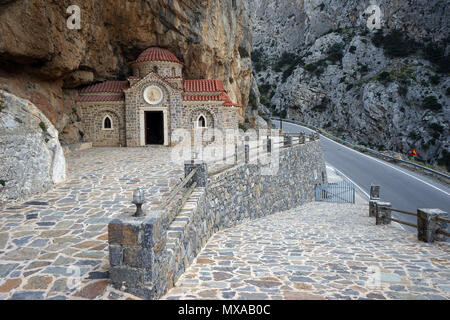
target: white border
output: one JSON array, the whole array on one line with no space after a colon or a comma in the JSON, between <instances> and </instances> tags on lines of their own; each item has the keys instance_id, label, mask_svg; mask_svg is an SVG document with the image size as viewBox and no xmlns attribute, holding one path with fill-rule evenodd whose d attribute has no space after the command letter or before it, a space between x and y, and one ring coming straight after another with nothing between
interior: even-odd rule
<instances>
[{"instance_id":1,"label":"white border","mask_svg":"<svg viewBox=\"0 0 450 320\"><path fill-rule=\"evenodd\" d=\"M112 117L108 114L106 115L105 115L102 121L102 130L109 131L114 130L114 127ZM111 123L111 128L105 128L105 126L104 126L106 118L109 118Z\"/></svg>"},{"instance_id":2,"label":"white border","mask_svg":"<svg viewBox=\"0 0 450 320\"><path fill-rule=\"evenodd\" d=\"M164 146L168 146L169 144L168 131L168 112L167 108L163 107L144 107L139 110L140 130L140 145L142 146L146 146L145 127L145 112L150 111L161 111L163 112L164 132Z\"/></svg>"},{"instance_id":3,"label":"white border","mask_svg":"<svg viewBox=\"0 0 450 320\"><path fill-rule=\"evenodd\" d=\"M202 113L197 117L196 123L195 121L195 127L198 128L203 129L208 128L208 125L206 116ZM203 118L205 122L205 126L204 127L200 127L199 125L199 121L200 117L204 117Z\"/></svg>"},{"instance_id":4,"label":"white border","mask_svg":"<svg viewBox=\"0 0 450 320\"><path fill-rule=\"evenodd\" d=\"M161 88L155 85L151 85L147 87L146 87L143 93L144 100L149 104L151 105L155 105L159 104L163 100L164 96L162 91ZM148 100L147 95L148 91L152 90L150 89L156 89L159 91L160 95L160 99L156 101L152 101Z\"/></svg>"}]
</instances>

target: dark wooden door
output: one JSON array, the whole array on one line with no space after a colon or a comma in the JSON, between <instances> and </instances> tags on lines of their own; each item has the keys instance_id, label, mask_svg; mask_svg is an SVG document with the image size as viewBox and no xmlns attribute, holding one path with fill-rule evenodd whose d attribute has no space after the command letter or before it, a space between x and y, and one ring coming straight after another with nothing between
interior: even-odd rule
<instances>
[{"instance_id":1,"label":"dark wooden door","mask_svg":"<svg viewBox=\"0 0 450 320\"><path fill-rule=\"evenodd\" d=\"M152 111L148 112L145 112L145 120L146 140L146 144L149 145L156 144L160 144L160 145L164 144L164 120L162 111Z\"/></svg>"}]
</instances>

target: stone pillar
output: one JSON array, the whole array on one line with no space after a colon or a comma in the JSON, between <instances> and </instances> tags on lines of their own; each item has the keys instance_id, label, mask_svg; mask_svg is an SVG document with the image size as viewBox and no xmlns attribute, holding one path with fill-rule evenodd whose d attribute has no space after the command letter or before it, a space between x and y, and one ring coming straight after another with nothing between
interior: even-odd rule
<instances>
[{"instance_id":1,"label":"stone pillar","mask_svg":"<svg viewBox=\"0 0 450 320\"><path fill-rule=\"evenodd\" d=\"M165 242L165 232L160 232L161 224L158 219L142 217L144 218L124 220L116 219L110 222L108 226L109 253L110 267L110 280L113 286L116 288L150 300L157 299L161 289L161 277L159 277L159 270L161 269L160 258Z\"/></svg>"},{"instance_id":2,"label":"stone pillar","mask_svg":"<svg viewBox=\"0 0 450 320\"><path fill-rule=\"evenodd\" d=\"M418 209L417 214L418 240L421 241L428 242L441 241L445 240L445 236L441 234L437 233L437 230L446 230L447 226L446 222L438 220L438 217L447 218L448 220L448 214L440 209Z\"/></svg>"},{"instance_id":3,"label":"stone pillar","mask_svg":"<svg viewBox=\"0 0 450 320\"><path fill-rule=\"evenodd\" d=\"M284 135L284 146L287 147L291 147L292 145L292 136L288 135Z\"/></svg>"},{"instance_id":4,"label":"stone pillar","mask_svg":"<svg viewBox=\"0 0 450 320\"><path fill-rule=\"evenodd\" d=\"M378 200L369 200L369 217L376 217L376 207Z\"/></svg>"},{"instance_id":5,"label":"stone pillar","mask_svg":"<svg viewBox=\"0 0 450 320\"><path fill-rule=\"evenodd\" d=\"M299 138L299 144L304 144L305 142L305 133L300 133Z\"/></svg>"},{"instance_id":6,"label":"stone pillar","mask_svg":"<svg viewBox=\"0 0 450 320\"><path fill-rule=\"evenodd\" d=\"M391 209L391 203L389 202L385 202L377 201L376 204L377 209L376 220L376 225L389 224L391 223L391 220L386 218L391 218L391 212L390 207ZM386 208L379 208L381 207L388 207Z\"/></svg>"},{"instance_id":7,"label":"stone pillar","mask_svg":"<svg viewBox=\"0 0 450 320\"><path fill-rule=\"evenodd\" d=\"M202 161L187 161L184 166L185 172L185 177L189 175L192 170L197 169L197 171L194 175L186 185L188 187L189 187L195 182L197 182L197 187L207 187L208 171L206 162Z\"/></svg>"},{"instance_id":8,"label":"stone pillar","mask_svg":"<svg viewBox=\"0 0 450 320\"><path fill-rule=\"evenodd\" d=\"M374 185L372 185L370 189L370 200L379 200L380 198L380 186Z\"/></svg>"}]
</instances>

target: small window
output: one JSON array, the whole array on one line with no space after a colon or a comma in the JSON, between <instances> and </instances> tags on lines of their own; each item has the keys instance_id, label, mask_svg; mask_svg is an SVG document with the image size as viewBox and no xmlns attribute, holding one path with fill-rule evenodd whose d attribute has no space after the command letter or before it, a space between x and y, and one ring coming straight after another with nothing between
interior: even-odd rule
<instances>
[{"instance_id":1,"label":"small window","mask_svg":"<svg viewBox=\"0 0 450 320\"><path fill-rule=\"evenodd\" d=\"M108 130L112 130L112 121L110 117L108 116L106 116L103 121L103 128L101 129Z\"/></svg>"},{"instance_id":2,"label":"small window","mask_svg":"<svg viewBox=\"0 0 450 320\"><path fill-rule=\"evenodd\" d=\"M206 128L206 120L204 116L202 114L198 119L198 127L201 128Z\"/></svg>"},{"instance_id":3,"label":"small window","mask_svg":"<svg viewBox=\"0 0 450 320\"><path fill-rule=\"evenodd\" d=\"M172 71L172 77L176 77L176 70L173 66Z\"/></svg>"},{"instance_id":4,"label":"small window","mask_svg":"<svg viewBox=\"0 0 450 320\"><path fill-rule=\"evenodd\" d=\"M153 69L155 73L158 73L158 66L154 66Z\"/></svg>"}]
</instances>

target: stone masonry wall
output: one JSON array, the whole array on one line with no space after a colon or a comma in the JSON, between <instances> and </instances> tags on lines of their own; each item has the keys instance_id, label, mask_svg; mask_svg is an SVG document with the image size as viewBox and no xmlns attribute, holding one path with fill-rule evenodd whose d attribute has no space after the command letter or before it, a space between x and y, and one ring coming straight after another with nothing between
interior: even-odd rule
<instances>
[{"instance_id":1,"label":"stone masonry wall","mask_svg":"<svg viewBox=\"0 0 450 320\"><path fill-rule=\"evenodd\" d=\"M280 211L290 209L314 200L314 186L322 182L322 172L326 180L326 169L320 143L318 140L280 150L278 171L273 175L261 175L261 166L257 164L241 164L207 179L206 165L198 167L198 171L192 180L197 182L198 187L191 196L184 208L172 222L165 211L149 212L146 217L139 219L128 217L112 221L109 226L110 262L110 279L115 287L148 299L157 299L166 293L192 262L211 236L217 231L240 224L247 220L259 218ZM188 163L186 173L190 172L192 165Z\"/></svg>"},{"instance_id":2,"label":"stone masonry wall","mask_svg":"<svg viewBox=\"0 0 450 320\"><path fill-rule=\"evenodd\" d=\"M98 147L111 146L109 147L125 146L125 106L123 102L98 103L93 102L89 103L79 103L78 106L80 111L81 117L87 136L85 140L92 142L94 146ZM109 116L112 122L112 130L103 130L103 120L105 116Z\"/></svg>"}]
</instances>

